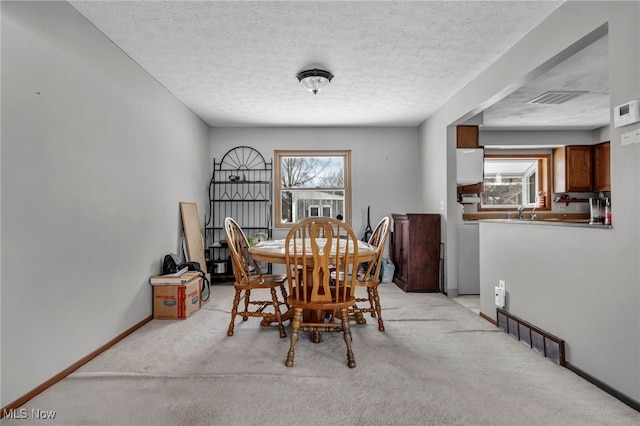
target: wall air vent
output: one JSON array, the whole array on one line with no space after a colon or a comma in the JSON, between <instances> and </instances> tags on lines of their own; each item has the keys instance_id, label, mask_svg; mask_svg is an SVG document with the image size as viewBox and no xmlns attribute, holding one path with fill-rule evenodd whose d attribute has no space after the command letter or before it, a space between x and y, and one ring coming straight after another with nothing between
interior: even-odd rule
<instances>
[{"instance_id":1,"label":"wall air vent","mask_svg":"<svg viewBox=\"0 0 640 426\"><path fill-rule=\"evenodd\" d=\"M586 91L549 91L527 102L527 104L561 104L566 102L588 92Z\"/></svg>"},{"instance_id":2,"label":"wall air vent","mask_svg":"<svg viewBox=\"0 0 640 426\"><path fill-rule=\"evenodd\" d=\"M564 367L568 367L568 363L565 356L565 344L564 340L558 338L519 318L507 311L498 307L496 310L498 320L497 324L502 330L532 349L539 354Z\"/></svg>"}]
</instances>

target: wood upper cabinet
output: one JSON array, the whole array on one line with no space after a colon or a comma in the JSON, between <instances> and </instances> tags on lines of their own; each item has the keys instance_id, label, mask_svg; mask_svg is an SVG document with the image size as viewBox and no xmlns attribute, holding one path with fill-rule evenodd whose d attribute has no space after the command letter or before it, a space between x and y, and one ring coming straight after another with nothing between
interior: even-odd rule
<instances>
[{"instance_id":1,"label":"wood upper cabinet","mask_svg":"<svg viewBox=\"0 0 640 426\"><path fill-rule=\"evenodd\" d=\"M573 192L591 192L593 187L593 147L589 145L574 145L555 148L553 152L554 176L554 192L558 193Z\"/></svg>"},{"instance_id":2,"label":"wood upper cabinet","mask_svg":"<svg viewBox=\"0 0 640 426\"><path fill-rule=\"evenodd\" d=\"M610 142L605 142L593 145L566 146L554 149L553 153L554 175L554 192L560 193L567 192L589 192L610 191Z\"/></svg>"},{"instance_id":3,"label":"wood upper cabinet","mask_svg":"<svg viewBox=\"0 0 640 426\"><path fill-rule=\"evenodd\" d=\"M456 142L456 146L458 149L463 148L479 148L479 127L474 125L461 125L456 127L456 134L457 138Z\"/></svg>"},{"instance_id":4,"label":"wood upper cabinet","mask_svg":"<svg viewBox=\"0 0 640 426\"><path fill-rule=\"evenodd\" d=\"M594 174L594 182L593 191L611 191L610 174L610 142L605 142L593 146Z\"/></svg>"}]
</instances>

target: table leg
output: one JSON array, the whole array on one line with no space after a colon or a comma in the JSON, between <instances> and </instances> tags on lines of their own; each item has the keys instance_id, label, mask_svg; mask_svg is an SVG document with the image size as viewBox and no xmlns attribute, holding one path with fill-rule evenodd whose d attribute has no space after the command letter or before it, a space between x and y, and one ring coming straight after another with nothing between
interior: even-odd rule
<instances>
[{"instance_id":1,"label":"table leg","mask_svg":"<svg viewBox=\"0 0 640 426\"><path fill-rule=\"evenodd\" d=\"M318 320L324 318L325 314L325 311L309 311L305 310L303 313L303 318L309 319L313 318L313 322L323 322ZM260 324L262 326L268 326L277 321L276 320L275 314L266 314L263 318ZM314 343L320 343L322 340L321 336L321 332L317 331L310 332L310 340ZM288 311L281 315L281 319L283 323L287 320L293 320L294 308L290 308Z\"/></svg>"},{"instance_id":2,"label":"table leg","mask_svg":"<svg viewBox=\"0 0 640 426\"><path fill-rule=\"evenodd\" d=\"M268 326L273 323L277 322L275 314L265 314L260 324L262 326ZM288 320L292 320L293 318L294 310L295 309L291 308L281 315L281 319L283 323Z\"/></svg>"}]
</instances>

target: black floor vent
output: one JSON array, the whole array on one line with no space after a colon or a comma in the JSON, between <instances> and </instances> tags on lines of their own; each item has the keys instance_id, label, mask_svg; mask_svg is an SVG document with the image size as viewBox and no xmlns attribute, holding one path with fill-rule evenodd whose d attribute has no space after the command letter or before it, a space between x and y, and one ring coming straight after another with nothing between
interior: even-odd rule
<instances>
[{"instance_id":1,"label":"black floor vent","mask_svg":"<svg viewBox=\"0 0 640 426\"><path fill-rule=\"evenodd\" d=\"M528 346L536 352L550 359L555 363L564 367L568 367L565 357L565 348L564 341L532 325L525 321L502 309L497 308L498 327L502 329L516 339Z\"/></svg>"}]
</instances>

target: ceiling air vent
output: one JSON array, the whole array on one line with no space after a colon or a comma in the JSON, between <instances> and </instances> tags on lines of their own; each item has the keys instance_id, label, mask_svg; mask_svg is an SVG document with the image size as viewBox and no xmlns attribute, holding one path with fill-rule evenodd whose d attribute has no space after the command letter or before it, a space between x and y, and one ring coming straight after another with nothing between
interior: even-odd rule
<instances>
[{"instance_id":1,"label":"ceiling air vent","mask_svg":"<svg viewBox=\"0 0 640 426\"><path fill-rule=\"evenodd\" d=\"M587 91L549 91L527 102L529 104L560 104L564 103L581 95L587 93Z\"/></svg>"}]
</instances>

